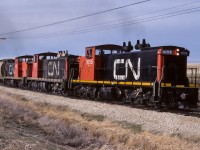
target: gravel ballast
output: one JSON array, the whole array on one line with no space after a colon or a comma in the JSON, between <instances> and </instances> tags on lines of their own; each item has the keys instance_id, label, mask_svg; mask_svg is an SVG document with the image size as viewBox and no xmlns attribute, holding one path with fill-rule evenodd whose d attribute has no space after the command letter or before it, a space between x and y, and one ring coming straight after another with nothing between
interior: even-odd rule
<instances>
[{"instance_id":1,"label":"gravel ballast","mask_svg":"<svg viewBox=\"0 0 200 150\"><path fill-rule=\"evenodd\" d=\"M89 113L97 115L102 115L113 121L123 121L139 125L142 125L142 129L147 131L169 135L180 135L186 137L195 137L200 138L200 118L189 116L180 115L172 113L166 112L160 112L148 110L138 109L125 106L117 105L94 101L82 100L74 99L60 96L44 94L42 93L23 90L11 88L0 86L0 91L18 95L22 96L29 100L36 102L42 102L49 103L55 105L59 105L66 106L72 109L79 111L83 113Z\"/></svg>"}]
</instances>

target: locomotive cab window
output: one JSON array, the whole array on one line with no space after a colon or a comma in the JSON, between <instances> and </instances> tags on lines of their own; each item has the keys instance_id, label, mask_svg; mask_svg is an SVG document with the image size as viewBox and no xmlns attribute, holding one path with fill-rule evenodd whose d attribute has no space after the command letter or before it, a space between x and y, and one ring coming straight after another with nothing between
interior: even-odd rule
<instances>
[{"instance_id":1,"label":"locomotive cab window","mask_svg":"<svg viewBox=\"0 0 200 150\"><path fill-rule=\"evenodd\" d=\"M39 56L35 55L34 56L33 60L34 62L35 64L37 61L37 57Z\"/></svg>"},{"instance_id":2,"label":"locomotive cab window","mask_svg":"<svg viewBox=\"0 0 200 150\"><path fill-rule=\"evenodd\" d=\"M97 55L101 56L105 54L104 50L102 49L96 49L95 55Z\"/></svg>"},{"instance_id":3,"label":"locomotive cab window","mask_svg":"<svg viewBox=\"0 0 200 150\"><path fill-rule=\"evenodd\" d=\"M106 50L105 49L104 54L112 54L112 51L110 50Z\"/></svg>"},{"instance_id":4,"label":"locomotive cab window","mask_svg":"<svg viewBox=\"0 0 200 150\"><path fill-rule=\"evenodd\" d=\"M39 55L39 60L45 60L46 58L46 56L41 55L40 57Z\"/></svg>"},{"instance_id":5,"label":"locomotive cab window","mask_svg":"<svg viewBox=\"0 0 200 150\"><path fill-rule=\"evenodd\" d=\"M27 63L31 64L33 62L33 58L28 58Z\"/></svg>"},{"instance_id":6,"label":"locomotive cab window","mask_svg":"<svg viewBox=\"0 0 200 150\"><path fill-rule=\"evenodd\" d=\"M92 49L87 49L86 52L86 57L87 59L91 59L92 57Z\"/></svg>"},{"instance_id":7,"label":"locomotive cab window","mask_svg":"<svg viewBox=\"0 0 200 150\"><path fill-rule=\"evenodd\" d=\"M186 57L167 56L165 56L164 66L165 65L164 71L164 75L163 80L166 82L172 83L172 85L182 85L186 84L185 81L186 81L186 77L187 59Z\"/></svg>"},{"instance_id":8,"label":"locomotive cab window","mask_svg":"<svg viewBox=\"0 0 200 150\"><path fill-rule=\"evenodd\" d=\"M101 56L105 54L105 55L108 54L115 54L120 53L120 50L110 49L96 49L96 51L95 55L97 55Z\"/></svg>"},{"instance_id":9,"label":"locomotive cab window","mask_svg":"<svg viewBox=\"0 0 200 150\"><path fill-rule=\"evenodd\" d=\"M18 60L19 63L23 62L23 60L24 59L20 58Z\"/></svg>"}]
</instances>

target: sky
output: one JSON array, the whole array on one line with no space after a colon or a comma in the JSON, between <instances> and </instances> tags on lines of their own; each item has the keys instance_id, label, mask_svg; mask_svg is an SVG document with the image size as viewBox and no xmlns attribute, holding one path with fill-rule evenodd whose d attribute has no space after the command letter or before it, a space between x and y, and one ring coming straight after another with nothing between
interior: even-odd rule
<instances>
[{"instance_id":1,"label":"sky","mask_svg":"<svg viewBox=\"0 0 200 150\"><path fill-rule=\"evenodd\" d=\"M131 41L134 46L136 41L144 39L152 45L150 46L173 45L184 47L190 50L190 55L188 59L189 63L200 63L200 1L196 0L175 0L171 1L161 0L151 0L135 5L92 16L65 22L58 24L21 32L17 32L9 34L3 34L32 28L79 17L91 14L142 1L144 0L61 0L57 1L53 0L36 0L32 1L28 0L0 0L0 38L6 38L6 40L0 40L0 59L5 58L12 58L27 54L33 54L50 51L55 52L62 50L67 50L71 54L83 55L86 47L95 45L108 44L115 44L122 45L123 42Z\"/></svg>"}]
</instances>

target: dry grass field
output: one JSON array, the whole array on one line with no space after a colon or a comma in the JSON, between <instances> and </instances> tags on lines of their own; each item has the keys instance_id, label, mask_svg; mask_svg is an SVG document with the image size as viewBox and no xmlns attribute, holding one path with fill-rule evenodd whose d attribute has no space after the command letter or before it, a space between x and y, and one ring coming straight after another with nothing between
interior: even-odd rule
<instances>
[{"instance_id":1,"label":"dry grass field","mask_svg":"<svg viewBox=\"0 0 200 150\"><path fill-rule=\"evenodd\" d=\"M200 139L187 139L183 138L179 135L163 135L159 133L151 133L143 130L140 125L132 124L125 122L114 122L109 120L103 116L79 112L66 107L59 106L55 106L45 103L34 103L22 96L16 95L17 94L4 93L0 91L0 132L0 149L99 149L104 150L111 149L146 149L150 150L163 149L199 149L200 145Z\"/></svg>"}]
</instances>

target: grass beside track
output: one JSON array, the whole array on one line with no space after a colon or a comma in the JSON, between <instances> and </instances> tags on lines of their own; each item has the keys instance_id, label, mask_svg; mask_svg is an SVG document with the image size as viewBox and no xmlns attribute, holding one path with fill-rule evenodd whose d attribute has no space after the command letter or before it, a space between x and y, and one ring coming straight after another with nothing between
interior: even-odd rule
<instances>
[{"instance_id":1,"label":"grass beside track","mask_svg":"<svg viewBox=\"0 0 200 150\"><path fill-rule=\"evenodd\" d=\"M47 103L34 103L30 100L18 95L9 93L4 93L0 91L0 141L0 149L27 149L27 147L34 149L100 149L170 149L198 149L200 146L200 139L183 139L178 135L169 136L165 135L150 133L143 130L141 125L126 123L128 122L116 122L109 120L104 116L84 113L74 110L72 110L66 106L64 107L51 105Z\"/></svg>"}]
</instances>

